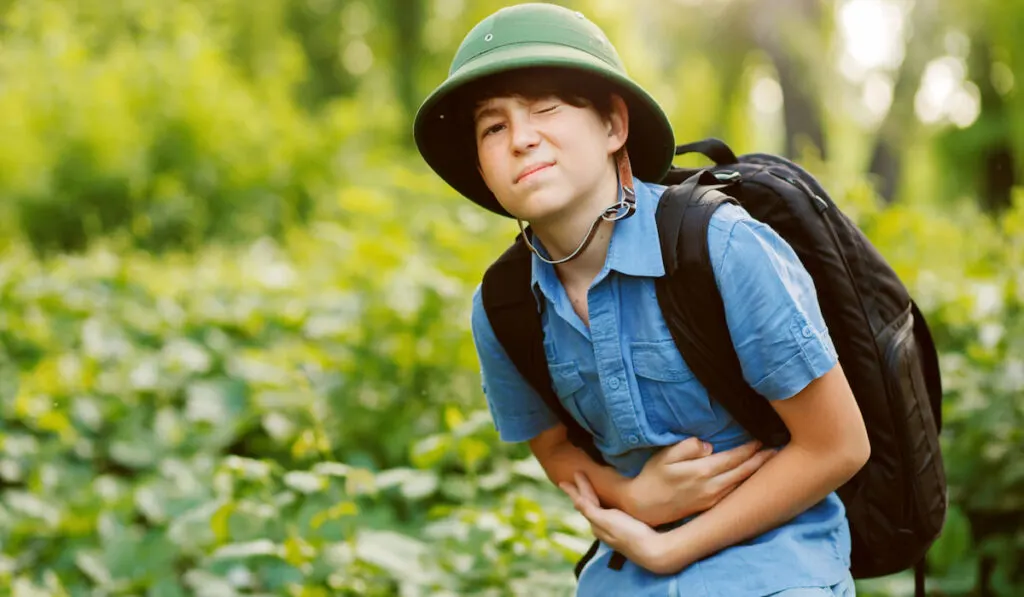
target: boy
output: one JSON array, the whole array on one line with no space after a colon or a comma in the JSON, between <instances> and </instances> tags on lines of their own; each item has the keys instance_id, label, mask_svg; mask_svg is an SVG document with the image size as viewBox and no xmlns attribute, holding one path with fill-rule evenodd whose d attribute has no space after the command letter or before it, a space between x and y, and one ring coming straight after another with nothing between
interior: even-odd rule
<instances>
[{"instance_id":1,"label":"boy","mask_svg":"<svg viewBox=\"0 0 1024 597\"><path fill-rule=\"evenodd\" d=\"M863 422L824 325L810 278L787 243L736 205L724 205L713 217L707 242L731 333L747 381L771 402L791 432L791 442L777 452L757 452L748 435L693 377L671 338L655 298L654 280L664 274L654 214L663 187L643 181L659 181L671 164L674 144L670 125L657 103L628 76L606 36L581 14L548 4L524 4L500 10L482 21L463 39L448 77L424 102L414 124L417 146L429 165L455 189L484 208L531 224L524 234L533 252L532 285L542 318L545 354L556 393L571 415L591 433L610 467L599 466L567 441L565 428L513 366L492 331L478 290L473 299L472 327L488 403L503 441L526 441L552 481L569 493L577 509L590 521L601 547L579 576L578 595L852 595L849 531L842 503L834 492L867 461L869 446ZM620 571L607 565L613 549L629 558ZM697 437L720 453L699 458ZM669 522L671 530L657 533L651 526Z\"/></svg>"}]
</instances>

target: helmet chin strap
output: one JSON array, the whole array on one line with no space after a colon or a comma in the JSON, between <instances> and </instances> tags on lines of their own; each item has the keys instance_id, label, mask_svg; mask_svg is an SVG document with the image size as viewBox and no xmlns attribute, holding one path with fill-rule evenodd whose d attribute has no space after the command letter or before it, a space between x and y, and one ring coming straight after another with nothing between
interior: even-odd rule
<instances>
[{"instance_id":1,"label":"helmet chin strap","mask_svg":"<svg viewBox=\"0 0 1024 597\"><path fill-rule=\"evenodd\" d=\"M564 258L557 260L551 260L542 255L531 241L530 236L525 228L521 219L516 218L522 234L524 241L532 252L544 262L553 265L563 264L572 260L579 256L591 242L596 232L598 225L603 221L615 222L632 216L636 211L636 197L630 163L625 145L615 155L617 171L618 201L614 204L608 207L595 219L586 235L574 251Z\"/></svg>"}]
</instances>

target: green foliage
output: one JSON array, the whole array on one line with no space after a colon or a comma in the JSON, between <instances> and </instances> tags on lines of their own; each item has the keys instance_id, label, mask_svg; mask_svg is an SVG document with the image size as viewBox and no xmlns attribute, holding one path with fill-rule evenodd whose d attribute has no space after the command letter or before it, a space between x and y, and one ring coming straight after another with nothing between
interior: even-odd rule
<instances>
[{"instance_id":1,"label":"green foliage","mask_svg":"<svg viewBox=\"0 0 1024 597\"><path fill-rule=\"evenodd\" d=\"M242 239L265 234L280 237L287 225L307 220L315 197L335 178L331 166L333 151L325 129L291 102L291 90L305 67L296 45L286 37L276 39L272 63L261 63L261 77L248 77L226 54L215 23L189 3L173 3L167 8L135 3L134 26L106 32L100 19L94 29L76 22L74 13L53 2L18 2L3 15L6 28L0 62L0 110L6 115L0 126L0 188L7 236L20 230L37 250L79 250L100 236L121 232L149 249L194 247L211 238Z\"/></svg>"},{"instance_id":2,"label":"green foliage","mask_svg":"<svg viewBox=\"0 0 1024 597\"><path fill-rule=\"evenodd\" d=\"M570 563L586 546L587 528L523 448L500 445L480 396L466 310L479 271L510 237L466 202L446 194L424 169L390 166L362 174L371 184L347 187L318 224L275 243L267 238L243 247L208 246L196 254L115 253L102 242L83 255L37 258L20 244L2 260L0 350L3 399L0 519L0 574L23 594L78 595L95 586L111 594L186 595L228 591L288 595L494 594L559 593L571 589ZM1019 467L1022 375L1024 210L1020 206L997 224L975 215L959 219L897 206L881 212L853 191L844 201L919 296L941 343L947 391L945 449L954 503L946 533L931 554L934 579L952 595L969 591L980 553L995 553L1007 596L1020 587L1014 535L1003 532L976 544L969 531L974 511L1019 511L1024 489Z\"/></svg>"},{"instance_id":3,"label":"green foliage","mask_svg":"<svg viewBox=\"0 0 1024 597\"><path fill-rule=\"evenodd\" d=\"M77 594L92 585L112 594L203 594L221 585L275 594L392 595L399 585L464 594L466 587L500 587L513 572L538 575L524 556L568 553L550 535L565 526L550 517L568 510L566 503L542 510L539 503L553 504L553 495L539 491L536 465L499 447L485 410L480 412L472 346L467 341L466 298L475 284L466 273L480 260L477 243L461 241L457 217L469 207L439 199L405 210L419 226L404 227L392 218L403 197L424 189L423 175L392 168L389 187L348 188L339 206L360 228L325 223L290 236L282 247L267 239L240 249L208 247L196 255L116 254L101 244L84 254L39 260L21 246L3 260L1 348L3 395L0 531L6 582ZM428 538L447 549L427 549Z\"/></svg>"}]
</instances>

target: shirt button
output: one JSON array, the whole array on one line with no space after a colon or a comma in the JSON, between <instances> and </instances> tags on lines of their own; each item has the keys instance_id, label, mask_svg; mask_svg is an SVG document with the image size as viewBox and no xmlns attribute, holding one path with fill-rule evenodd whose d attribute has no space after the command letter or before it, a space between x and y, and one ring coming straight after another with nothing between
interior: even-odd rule
<instances>
[{"instance_id":1,"label":"shirt button","mask_svg":"<svg viewBox=\"0 0 1024 597\"><path fill-rule=\"evenodd\" d=\"M814 333L810 326L804 326L802 332L803 336L806 338L811 338L814 334Z\"/></svg>"},{"instance_id":2,"label":"shirt button","mask_svg":"<svg viewBox=\"0 0 1024 597\"><path fill-rule=\"evenodd\" d=\"M618 378L614 377L609 380L609 384L612 389L618 389L620 382Z\"/></svg>"},{"instance_id":3,"label":"shirt button","mask_svg":"<svg viewBox=\"0 0 1024 597\"><path fill-rule=\"evenodd\" d=\"M639 439L638 436L634 435L630 435L627 437L627 441L631 444L635 444L639 443Z\"/></svg>"}]
</instances>

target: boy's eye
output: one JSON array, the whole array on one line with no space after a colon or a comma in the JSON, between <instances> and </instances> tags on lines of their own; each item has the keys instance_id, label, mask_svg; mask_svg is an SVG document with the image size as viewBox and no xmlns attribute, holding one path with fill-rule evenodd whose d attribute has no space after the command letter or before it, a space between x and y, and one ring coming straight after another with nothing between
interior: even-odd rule
<instances>
[{"instance_id":1,"label":"boy's eye","mask_svg":"<svg viewBox=\"0 0 1024 597\"><path fill-rule=\"evenodd\" d=\"M536 112L539 114L549 113L555 110L558 106L558 104L553 104L549 106L539 110Z\"/></svg>"},{"instance_id":2,"label":"boy's eye","mask_svg":"<svg viewBox=\"0 0 1024 597\"><path fill-rule=\"evenodd\" d=\"M495 124L488 127L484 128L482 136L487 136L493 133L500 132L500 131L504 125L499 123L500 124Z\"/></svg>"}]
</instances>

